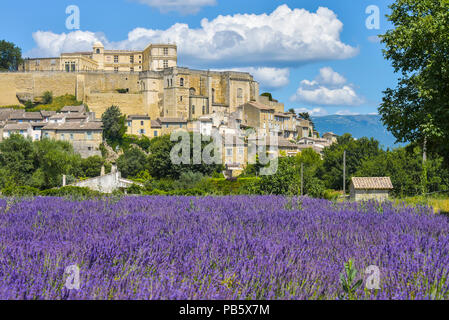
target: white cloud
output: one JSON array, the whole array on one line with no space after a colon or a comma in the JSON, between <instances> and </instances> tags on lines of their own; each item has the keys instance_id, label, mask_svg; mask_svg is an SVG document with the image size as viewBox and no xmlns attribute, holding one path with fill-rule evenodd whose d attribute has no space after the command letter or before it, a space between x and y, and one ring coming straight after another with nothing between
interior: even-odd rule
<instances>
[{"instance_id":1,"label":"white cloud","mask_svg":"<svg viewBox=\"0 0 449 320\"><path fill-rule=\"evenodd\" d=\"M320 69L320 74L313 81L307 80L300 81L300 85L297 90L296 94L291 97L290 101L298 101L322 105L360 105L364 100L357 94L352 84L347 84L347 80L342 76L328 67Z\"/></svg>"},{"instance_id":2,"label":"white cloud","mask_svg":"<svg viewBox=\"0 0 449 320\"><path fill-rule=\"evenodd\" d=\"M359 115L360 113L353 112L349 110L340 110L335 113L337 115Z\"/></svg>"},{"instance_id":3,"label":"white cloud","mask_svg":"<svg viewBox=\"0 0 449 320\"><path fill-rule=\"evenodd\" d=\"M219 71L230 71L247 72L254 76L254 79L259 83L261 88L268 90L272 89L276 89L287 86L289 84L290 70L287 68L280 68L258 67L244 67L240 68L220 69L213 69Z\"/></svg>"},{"instance_id":4,"label":"white cloud","mask_svg":"<svg viewBox=\"0 0 449 320\"><path fill-rule=\"evenodd\" d=\"M30 52L33 56L53 56L68 49L75 50L84 50L89 49L87 44L93 44L96 40L100 40L104 43L106 48L129 49L143 49L149 43L174 43L178 44L179 64L195 67L213 67L218 68L255 66L284 68L288 66L298 66L311 62L341 59L345 59L355 56L359 50L342 42L339 37L344 25L330 9L321 7L315 12L310 12L304 9L291 9L286 5L282 5L270 14L242 14L219 16L212 20L202 19L200 28L195 29L191 28L187 24L177 23L165 30L137 28L128 33L128 39L117 42L110 42L102 35L87 31L78 31L67 34L60 34L38 31L33 36L36 41L37 47Z\"/></svg>"},{"instance_id":5,"label":"white cloud","mask_svg":"<svg viewBox=\"0 0 449 320\"><path fill-rule=\"evenodd\" d=\"M304 113L306 112L310 114L308 115L315 116L323 116L328 115L328 113L325 109L321 108L315 108L311 109L303 108L299 108L295 109L296 113Z\"/></svg>"},{"instance_id":6,"label":"white cloud","mask_svg":"<svg viewBox=\"0 0 449 320\"><path fill-rule=\"evenodd\" d=\"M328 85L337 86L345 84L347 81L343 76L333 70L333 69L329 67L325 67L321 69L320 70L320 74L316 79L317 82L321 84Z\"/></svg>"},{"instance_id":7,"label":"white cloud","mask_svg":"<svg viewBox=\"0 0 449 320\"><path fill-rule=\"evenodd\" d=\"M158 9L162 12L176 11L182 14L194 14L198 12L202 7L208 6L212 6L217 4L216 0L133 0L150 6Z\"/></svg>"}]
</instances>

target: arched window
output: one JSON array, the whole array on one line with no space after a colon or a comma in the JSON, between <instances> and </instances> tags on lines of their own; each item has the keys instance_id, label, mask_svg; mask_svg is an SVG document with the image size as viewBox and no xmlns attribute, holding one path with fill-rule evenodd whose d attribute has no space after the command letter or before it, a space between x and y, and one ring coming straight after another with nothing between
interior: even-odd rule
<instances>
[{"instance_id":1,"label":"arched window","mask_svg":"<svg viewBox=\"0 0 449 320\"><path fill-rule=\"evenodd\" d=\"M99 54L100 54L100 49L96 49L96 53Z\"/></svg>"},{"instance_id":2,"label":"arched window","mask_svg":"<svg viewBox=\"0 0 449 320\"><path fill-rule=\"evenodd\" d=\"M191 108L192 115L196 114L195 113L195 107L193 104Z\"/></svg>"},{"instance_id":3,"label":"arched window","mask_svg":"<svg viewBox=\"0 0 449 320\"><path fill-rule=\"evenodd\" d=\"M167 87L170 87L170 81L171 80L167 79Z\"/></svg>"},{"instance_id":4,"label":"arched window","mask_svg":"<svg viewBox=\"0 0 449 320\"><path fill-rule=\"evenodd\" d=\"M212 89L212 98L211 96L212 100L212 103L215 103L215 89Z\"/></svg>"},{"instance_id":5,"label":"arched window","mask_svg":"<svg viewBox=\"0 0 449 320\"><path fill-rule=\"evenodd\" d=\"M190 88L189 92L190 96L195 96L196 95L196 91L195 88Z\"/></svg>"},{"instance_id":6,"label":"arched window","mask_svg":"<svg viewBox=\"0 0 449 320\"><path fill-rule=\"evenodd\" d=\"M184 85L184 78L180 78L180 86L183 87Z\"/></svg>"}]
</instances>

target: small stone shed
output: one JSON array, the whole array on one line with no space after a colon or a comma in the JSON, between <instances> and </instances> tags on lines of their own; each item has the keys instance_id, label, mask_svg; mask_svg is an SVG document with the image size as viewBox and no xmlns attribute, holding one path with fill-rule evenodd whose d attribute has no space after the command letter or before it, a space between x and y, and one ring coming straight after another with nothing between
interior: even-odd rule
<instances>
[{"instance_id":1,"label":"small stone shed","mask_svg":"<svg viewBox=\"0 0 449 320\"><path fill-rule=\"evenodd\" d=\"M388 199L390 191L394 189L393 185L391 181L390 177L353 177L351 181L350 188L350 197L352 201L373 200L384 201Z\"/></svg>"}]
</instances>

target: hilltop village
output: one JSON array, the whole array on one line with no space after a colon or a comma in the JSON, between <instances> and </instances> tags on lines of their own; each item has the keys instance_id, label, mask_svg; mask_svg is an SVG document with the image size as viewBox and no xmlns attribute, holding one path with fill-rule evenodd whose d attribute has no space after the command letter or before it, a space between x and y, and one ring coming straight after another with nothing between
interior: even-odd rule
<instances>
[{"instance_id":1,"label":"hilltop village","mask_svg":"<svg viewBox=\"0 0 449 320\"><path fill-rule=\"evenodd\" d=\"M250 73L194 70L177 66L177 46L172 44L150 44L142 51L108 50L98 41L91 52L62 53L60 57L27 59L19 66L19 72L0 74L0 106L24 105L28 101L39 101L45 92L51 92L56 96L71 94L86 105L64 107L58 111L47 111L29 112L7 108L0 109L0 140L17 133L35 140L46 138L69 141L83 158L101 154L99 145L103 144L101 115L112 105L119 106L122 113L127 115L127 134L152 138L168 134L180 129L210 135L214 129L223 134L239 136L243 130L251 128L268 138L267 145L274 141L271 137L275 136L280 156L292 156L307 148L311 148L321 154L324 148L336 142L336 134L326 132L321 138L310 120L304 119L292 112L285 112L284 104L259 93L259 85ZM247 144L234 142L224 142L223 151L224 163L238 171L242 170L247 160Z\"/></svg>"}]
</instances>

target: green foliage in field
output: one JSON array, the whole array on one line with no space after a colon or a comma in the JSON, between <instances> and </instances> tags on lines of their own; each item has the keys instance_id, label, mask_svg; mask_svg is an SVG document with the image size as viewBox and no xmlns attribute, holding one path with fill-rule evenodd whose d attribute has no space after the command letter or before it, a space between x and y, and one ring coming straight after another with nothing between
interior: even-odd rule
<instances>
[{"instance_id":1,"label":"green foliage in field","mask_svg":"<svg viewBox=\"0 0 449 320\"><path fill-rule=\"evenodd\" d=\"M67 94L62 96L54 97L51 92L47 92L48 96L46 101L45 94L43 99L42 104L33 105L32 104L26 108L28 112L29 111L54 111L58 112L65 106L78 106L83 104L81 101L77 101L74 95Z\"/></svg>"}]
</instances>

